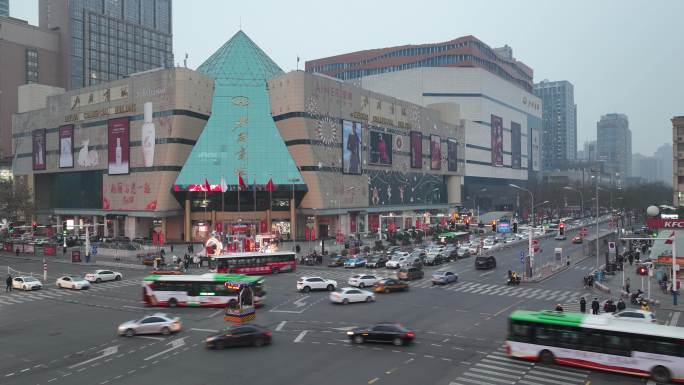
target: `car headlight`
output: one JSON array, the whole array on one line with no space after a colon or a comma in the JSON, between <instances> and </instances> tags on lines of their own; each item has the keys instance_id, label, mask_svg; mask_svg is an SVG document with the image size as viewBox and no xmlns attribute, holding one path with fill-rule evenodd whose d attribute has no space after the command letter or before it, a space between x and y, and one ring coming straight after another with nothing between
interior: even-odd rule
<instances>
[{"instance_id":1,"label":"car headlight","mask_svg":"<svg viewBox=\"0 0 684 385\"><path fill-rule=\"evenodd\" d=\"M209 337L205 339L205 342L212 342L216 340L216 337Z\"/></svg>"},{"instance_id":2,"label":"car headlight","mask_svg":"<svg viewBox=\"0 0 684 385\"><path fill-rule=\"evenodd\" d=\"M354 335L354 332L350 331L347 331L347 335L351 335L349 336Z\"/></svg>"}]
</instances>

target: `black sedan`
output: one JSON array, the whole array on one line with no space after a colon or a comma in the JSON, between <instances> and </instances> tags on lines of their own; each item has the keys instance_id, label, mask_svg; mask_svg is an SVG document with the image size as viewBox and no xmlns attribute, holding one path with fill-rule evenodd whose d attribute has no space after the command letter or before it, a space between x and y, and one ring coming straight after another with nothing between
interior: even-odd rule
<instances>
[{"instance_id":1,"label":"black sedan","mask_svg":"<svg viewBox=\"0 0 684 385\"><path fill-rule=\"evenodd\" d=\"M475 260L475 269L491 269L496 268L496 260L494 256L478 256Z\"/></svg>"},{"instance_id":2,"label":"black sedan","mask_svg":"<svg viewBox=\"0 0 684 385\"><path fill-rule=\"evenodd\" d=\"M396 346L407 345L411 343L415 337L414 332L397 323L380 323L364 328L359 328L346 332L352 342L359 344L366 342L387 343L391 343Z\"/></svg>"},{"instance_id":3,"label":"black sedan","mask_svg":"<svg viewBox=\"0 0 684 385\"><path fill-rule=\"evenodd\" d=\"M367 260L366 267L369 268L376 268L385 267L386 263L388 260L388 258L382 255L375 255L371 257Z\"/></svg>"},{"instance_id":4,"label":"black sedan","mask_svg":"<svg viewBox=\"0 0 684 385\"><path fill-rule=\"evenodd\" d=\"M217 334L208 337L205 341L206 347L211 349L216 348L220 348L246 346L252 346L259 347L271 343L272 332L267 329L257 325L248 324L248 325L233 326Z\"/></svg>"}]
</instances>

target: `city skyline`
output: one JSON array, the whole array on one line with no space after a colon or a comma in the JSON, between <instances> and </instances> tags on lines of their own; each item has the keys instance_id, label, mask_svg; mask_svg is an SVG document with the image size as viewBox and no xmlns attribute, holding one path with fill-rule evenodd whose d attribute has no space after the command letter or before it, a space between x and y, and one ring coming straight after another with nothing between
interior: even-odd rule
<instances>
[{"instance_id":1,"label":"city skyline","mask_svg":"<svg viewBox=\"0 0 684 385\"><path fill-rule=\"evenodd\" d=\"M565 79L575 84L575 101L578 107L578 143L595 139L595 123L605 114L619 112L629 114L634 136L635 152L652 153L662 142L670 142L670 117L682 114L677 105L676 89L684 85L684 77L678 75L676 63L684 61L684 53L674 50L666 57L658 54L681 44L684 37L676 31L676 15L684 11L684 3L657 3L643 9L635 2L608 1L597 4L586 1L551 6L541 1L529 1L526 7L495 0L480 4L436 1L412 13L416 18L409 19L400 9L408 9L395 3L391 9L382 3L364 5L364 13L354 14L355 25L364 25L363 29L334 28L333 17L313 17L313 15L330 15L325 5L297 3L288 6L274 2L247 4L237 12L219 1L205 1L200 8L187 1L177 0L173 2L174 56L177 64L182 64L185 53L189 54L188 67L195 68L241 27L287 72L296 68L298 55L301 59L298 68L303 69L304 61L332 55L383 46L444 41L472 34L494 48L507 44L513 48L515 56L535 70L534 82L546 79ZM11 0L12 17L24 18L37 25L37 2ZM643 57L653 58L651 65L659 68L647 77L633 75L643 72ZM274 31L272 26L287 20L301 19L307 21ZM552 19L554 15L564 15L554 20L554 28L538 29L539 21ZM374 18L379 14L394 22L380 26ZM657 102L645 95L660 95ZM263 13L265 3L273 12ZM533 23L519 23L520 20L538 20ZM595 85L601 85L601 92L596 92ZM659 84L671 84L664 90ZM190 26L204 26L202 31ZM492 15L492 8L500 11Z\"/></svg>"}]
</instances>

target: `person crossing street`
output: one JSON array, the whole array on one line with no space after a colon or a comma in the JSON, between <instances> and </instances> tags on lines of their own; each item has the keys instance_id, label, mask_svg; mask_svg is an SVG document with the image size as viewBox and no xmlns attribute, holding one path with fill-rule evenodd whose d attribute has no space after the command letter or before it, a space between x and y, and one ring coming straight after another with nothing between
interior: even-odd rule
<instances>
[{"instance_id":1,"label":"person crossing street","mask_svg":"<svg viewBox=\"0 0 684 385\"><path fill-rule=\"evenodd\" d=\"M8 275L7 279L6 277L6 291L12 291L12 279L11 275Z\"/></svg>"},{"instance_id":2,"label":"person crossing street","mask_svg":"<svg viewBox=\"0 0 684 385\"><path fill-rule=\"evenodd\" d=\"M598 315L599 313L600 305L597 297L595 297L591 304L592 312L593 315Z\"/></svg>"},{"instance_id":3,"label":"person crossing street","mask_svg":"<svg viewBox=\"0 0 684 385\"><path fill-rule=\"evenodd\" d=\"M584 297L581 297L580 302L580 311L581 313L585 313L586 311L586 305L587 303Z\"/></svg>"}]
</instances>

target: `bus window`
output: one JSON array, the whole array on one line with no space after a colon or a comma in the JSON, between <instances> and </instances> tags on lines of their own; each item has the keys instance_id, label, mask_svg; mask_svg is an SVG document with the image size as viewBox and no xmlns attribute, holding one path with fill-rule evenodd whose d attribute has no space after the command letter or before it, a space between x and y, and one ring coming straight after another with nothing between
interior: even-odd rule
<instances>
[{"instance_id":1,"label":"bus window","mask_svg":"<svg viewBox=\"0 0 684 385\"><path fill-rule=\"evenodd\" d=\"M536 339L536 343L539 344L551 346L555 346L557 337L555 329L544 327L535 328Z\"/></svg>"},{"instance_id":2,"label":"bus window","mask_svg":"<svg viewBox=\"0 0 684 385\"><path fill-rule=\"evenodd\" d=\"M511 337L510 339L515 341L524 342L528 342L531 340L530 335L530 329L531 329L529 325L518 322L512 322L510 330Z\"/></svg>"},{"instance_id":3,"label":"bus window","mask_svg":"<svg viewBox=\"0 0 684 385\"><path fill-rule=\"evenodd\" d=\"M576 330L570 329L564 329L562 330L558 330L558 345L563 348L572 349L580 349L581 351L582 346L580 337L580 333Z\"/></svg>"},{"instance_id":4,"label":"bus window","mask_svg":"<svg viewBox=\"0 0 684 385\"><path fill-rule=\"evenodd\" d=\"M623 356L631 356L630 347L630 342L628 338L612 333L606 333L604 337L604 344L605 342L603 353Z\"/></svg>"},{"instance_id":5,"label":"bus window","mask_svg":"<svg viewBox=\"0 0 684 385\"><path fill-rule=\"evenodd\" d=\"M654 341L655 354L658 354L676 356L680 357L684 357L684 353L681 344L677 344L675 341L671 341L663 339L658 339Z\"/></svg>"}]
</instances>

